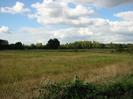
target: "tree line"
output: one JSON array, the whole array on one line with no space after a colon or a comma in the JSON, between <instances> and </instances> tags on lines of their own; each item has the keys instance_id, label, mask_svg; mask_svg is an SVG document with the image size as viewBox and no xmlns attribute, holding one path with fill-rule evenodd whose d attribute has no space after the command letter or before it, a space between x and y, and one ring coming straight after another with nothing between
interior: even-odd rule
<instances>
[{"instance_id":1,"label":"tree line","mask_svg":"<svg viewBox=\"0 0 133 99\"><path fill-rule=\"evenodd\" d=\"M58 49L60 46L60 41L58 39L54 38L55 39L50 39L47 43L46 45L41 44L43 43L38 43L29 45L25 45L21 42L18 42L10 44L9 43L7 40L4 40L0 39L0 50L11 49L15 50L16 49Z\"/></svg>"},{"instance_id":2,"label":"tree line","mask_svg":"<svg viewBox=\"0 0 133 99\"><path fill-rule=\"evenodd\" d=\"M114 49L120 52L125 51L133 51L133 45L132 43L128 44L112 43L112 42L107 44L94 41L76 41L72 43L60 44L60 41L56 38L48 40L47 44L45 45L41 44L43 43L38 43L29 45L25 45L20 42L17 42L13 44L9 44L7 40L4 40L0 39L0 50L11 49L15 50L16 49L22 49L20 50L25 49Z\"/></svg>"}]
</instances>

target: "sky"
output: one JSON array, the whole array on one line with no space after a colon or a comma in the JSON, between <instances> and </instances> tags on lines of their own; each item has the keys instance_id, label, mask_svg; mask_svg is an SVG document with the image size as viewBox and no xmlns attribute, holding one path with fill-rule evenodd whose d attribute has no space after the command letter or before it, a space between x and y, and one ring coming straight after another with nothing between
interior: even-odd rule
<instances>
[{"instance_id":1,"label":"sky","mask_svg":"<svg viewBox=\"0 0 133 99\"><path fill-rule=\"evenodd\" d=\"M93 40L100 42L107 43L113 42L116 43L133 43L133 0L0 0L0 39L4 39L9 41L10 43L14 43L19 41L25 44L37 43L41 43L46 44L49 39L54 38L58 38L61 42L62 43L67 43L82 40L94 41Z\"/></svg>"}]
</instances>

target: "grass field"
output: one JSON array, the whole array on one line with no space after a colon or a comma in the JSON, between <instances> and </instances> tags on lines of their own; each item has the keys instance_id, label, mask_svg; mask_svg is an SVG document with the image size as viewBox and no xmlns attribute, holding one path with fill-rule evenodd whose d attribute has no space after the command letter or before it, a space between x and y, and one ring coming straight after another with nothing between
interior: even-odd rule
<instances>
[{"instance_id":1,"label":"grass field","mask_svg":"<svg viewBox=\"0 0 133 99\"><path fill-rule=\"evenodd\" d=\"M81 52L83 51L77 52L73 52L47 51L40 50L36 51L35 50L31 51L0 51L0 99L28 99L32 98L32 88L34 88L39 85L42 81L48 80L55 81L69 80L73 79L75 75L88 82L99 83L104 83L113 82L126 76L129 75L133 74L133 55L126 53L111 53L107 51L108 52L89 51Z\"/></svg>"}]
</instances>

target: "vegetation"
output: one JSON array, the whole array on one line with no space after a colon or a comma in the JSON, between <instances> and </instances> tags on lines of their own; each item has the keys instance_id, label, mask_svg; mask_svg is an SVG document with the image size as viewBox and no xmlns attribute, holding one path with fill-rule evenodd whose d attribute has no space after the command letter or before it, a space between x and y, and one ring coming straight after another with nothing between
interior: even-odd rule
<instances>
[{"instance_id":1,"label":"vegetation","mask_svg":"<svg viewBox=\"0 0 133 99\"><path fill-rule=\"evenodd\" d=\"M46 48L51 49L58 49L60 45L60 43L58 39L54 38L55 39L50 39L46 45Z\"/></svg>"},{"instance_id":2,"label":"vegetation","mask_svg":"<svg viewBox=\"0 0 133 99\"><path fill-rule=\"evenodd\" d=\"M77 41L72 43L60 44L60 41L56 38L52 39L51 39L46 43L48 44L44 45L41 43L33 44L29 45L25 45L20 42L16 42L15 44L8 44L8 41L4 40L0 40L0 48L1 50L8 49L18 50L19 48L19 50L22 49L20 50L25 49L76 49L74 50L81 49L111 49L112 51L113 53L113 51L122 52L128 52L132 53L133 51L133 44L120 44L112 43L112 42L108 44L101 43L94 41Z\"/></svg>"},{"instance_id":3,"label":"vegetation","mask_svg":"<svg viewBox=\"0 0 133 99\"><path fill-rule=\"evenodd\" d=\"M132 58L133 60L133 55L128 53L111 53L110 50L106 49L95 49L97 50L91 49L87 50L83 51L84 50L79 50L75 52L75 48L74 50L66 50L66 52L64 52L60 50L16 50L8 51L10 50L4 51L0 51L0 98L3 99L29 99L33 98L34 94L38 96L38 92L33 93L33 88L38 88L39 84L47 80L49 80L53 83L54 82L58 83L60 86L60 81L65 83L61 85L61 89L62 87L67 85L72 86L72 82L68 82L76 75L79 76L80 79L85 81L83 85L87 83L88 82L90 87L92 83L97 89L97 85L107 85L111 83L109 82L116 82L117 80L125 84L124 80L119 80L127 77L129 80L131 79L132 76L128 77L128 76L133 74L133 63ZM106 88L106 86L101 88L100 89ZM126 88L127 84L123 87ZM110 90L114 90L116 89L112 89Z\"/></svg>"},{"instance_id":4,"label":"vegetation","mask_svg":"<svg viewBox=\"0 0 133 99\"><path fill-rule=\"evenodd\" d=\"M133 54L133 44L117 44L111 43L107 44L101 43L94 41L77 41L72 43L60 44L60 41L55 38L49 40L45 46L41 43L33 44L29 45L25 45L20 42L16 42L15 44L9 44L7 40L0 40L0 55L0 98L5 99L30 99L34 98L41 99L92 99L121 98L131 98L133 94L133 60L132 62L133 57L132 52ZM69 81L77 74L81 79L81 81L77 78L73 81ZM38 87L42 81L44 82ZM31 90L35 87L36 90ZM46 82L48 78L50 81ZM57 49L55 50L49 50L51 49ZM122 54L122 52L126 52Z\"/></svg>"},{"instance_id":5,"label":"vegetation","mask_svg":"<svg viewBox=\"0 0 133 99\"><path fill-rule=\"evenodd\" d=\"M45 83L41 84L39 88L38 88L35 90L39 93L38 96L35 97L38 99L111 99L131 99L133 96L133 75L131 75L127 77L122 79L122 80L112 83L104 85L99 85L85 82L81 80L76 77L74 80L74 81L59 83L54 83L49 81L49 82L46 81Z\"/></svg>"}]
</instances>

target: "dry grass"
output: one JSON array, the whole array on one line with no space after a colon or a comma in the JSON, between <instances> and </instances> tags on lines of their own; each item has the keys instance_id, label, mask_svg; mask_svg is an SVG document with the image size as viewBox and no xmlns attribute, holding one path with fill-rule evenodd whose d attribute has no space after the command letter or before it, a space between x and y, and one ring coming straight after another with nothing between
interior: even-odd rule
<instances>
[{"instance_id":1,"label":"dry grass","mask_svg":"<svg viewBox=\"0 0 133 99\"><path fill-rule=\"evenodd\" d=\"M101 83L111 81L120 77L122 77L129 74L132 74L133 68L133 63L132 58L133 60L133 55L125 54L127 53L121 54L116 54L118 53L113 54L109 53L87 52L54 52L34 51L1 51L0 54L0 98L3 99L27 99L31 98L32 94L32 93L31 89L38 85L41 81L48 79L55 81L66 80L74 79L72 78L76 75L77 75L82 79L87 81L90 82Z\"/></svg>"}]
</instances>

